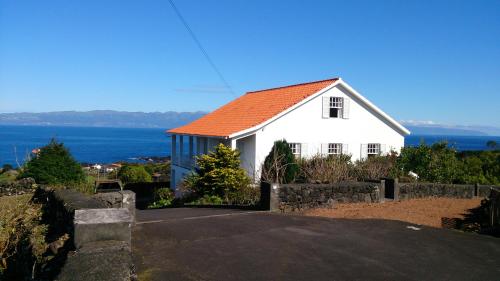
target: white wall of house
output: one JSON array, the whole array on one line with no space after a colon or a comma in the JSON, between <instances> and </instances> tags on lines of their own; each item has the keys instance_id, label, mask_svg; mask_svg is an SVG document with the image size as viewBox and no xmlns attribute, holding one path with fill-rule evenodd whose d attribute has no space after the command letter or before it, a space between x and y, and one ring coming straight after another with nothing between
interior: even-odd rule
<instances>
[{"instance_id":1,"label":"white wall of house","mask_svg":"<svg viewBox=\"0 0 500 281\"><path fill-rule=\"evenodd\" d=\"M248 136L236 140L236 148L240 151L240 155L241 165L247 172L249 176L253 179L255 174L256 166L256 162L255 158L256 154L256 136L255 134Z\"/></svg>"},{"instance_id":2,"label":"white wall of house","mask_svg":"<svg viewBox=\"0 0 500 281\"><path fill-rule=\"evenodd\" d=\"M366 156L362 150L366 150L366 143L380 143L382 150L388 152L392 150L399 152L404 145L404 135L397 130L387 121L372 110L368 108L361 102L340 86L336 86L323 94L307 102L260 129L256 133L256 148L255 167L260 167L276 140L285 139L290 143L302 143L302 157L308 157L322 152L322 144L333 143L341 143L347 146L347 153L352 155L354 161ZM329 96L341 97L349 100L349 118L323 118L323 97L331 97Z\"/></svg>"}]
</instances>

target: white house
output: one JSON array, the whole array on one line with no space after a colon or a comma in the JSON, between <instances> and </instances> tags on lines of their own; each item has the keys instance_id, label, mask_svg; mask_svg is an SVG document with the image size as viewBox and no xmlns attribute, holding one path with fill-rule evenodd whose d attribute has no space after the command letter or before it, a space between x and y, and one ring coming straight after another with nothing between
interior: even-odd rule
<instances>
[{"instance_id":1,"label":"white house","mask_svg":"<svg viewBox=\"0 0 500 281\"><path fill-rule=\"evenodd\" d=\"M399 152L404 143L404 136L411 134L408 130L360 94L340 78L331 79L250 92L236 99L191 123L168 131L172 136L172 144L171 187L176 187L180 180L194 168L194 156L207 153L217 144L222 143L240 151L242 165L251 177L258 178L261 165L276 140L286 139L297 157L308 157L319 153L324 155L333 154L350 154L353 160L394 151Z\"/></svg>"}]
</instances>

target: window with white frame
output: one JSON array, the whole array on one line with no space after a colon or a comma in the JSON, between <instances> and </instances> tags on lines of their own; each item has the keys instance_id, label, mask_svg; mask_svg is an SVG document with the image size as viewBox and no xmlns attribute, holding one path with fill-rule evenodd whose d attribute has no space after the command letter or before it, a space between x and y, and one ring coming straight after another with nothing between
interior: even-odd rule
<instances>
[{"instance_id":1,"label":"window with white frame","mask_svg":"<svg viewBox=\"0 0 500 281\"><path fill-rule=\"evenodd\" d=\"M343 106L343 98L341 97L330 97L329 108L329 117L332 118L342 118Z\"/></svg>"},{"instance_id":2,"label":"window with white frame","mask_svg":"<svg viewBox=\"0 0 500 281\"><path fill-rule=\"evenodd\" d=\"M299 143L289 143L289 146L291 150L295 157L300 157L301 153L301 144Z\"/></svg>"},{"instance_id":3,"label":"window with white frame","mask_svg":"<svg viewBox=\"0 0 500 281\"><path fill-rule=\"evenodd\" d=\"M380 143L371 143L367 144L367 153L368 157L371 157L376 155L380 155L381 151L381 147Z\"/></svg>"},{"instance_id":4,"label":"window with white frame","mask_svg":"<svg viewBox=\"0 0 500 281\"><path fill-rule=\"evenodd\" d=\"M328 152L327 150L328 155L338 155L342 154L342 144L340 143L329 143L328 146Z\"/></svg>"}]
</instances>

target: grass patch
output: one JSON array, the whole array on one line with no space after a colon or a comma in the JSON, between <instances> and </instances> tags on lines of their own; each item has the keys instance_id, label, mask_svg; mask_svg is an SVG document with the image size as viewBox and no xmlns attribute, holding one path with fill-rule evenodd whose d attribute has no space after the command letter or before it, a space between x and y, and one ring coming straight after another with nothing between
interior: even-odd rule
<instances>
[{"instance_id":1,"label":"grass patch","mask_svg":"<svg viewBox=\"0 0 500 281\"><path fill-rule=\"evenodd\" d=\"M11 182L16 180L16 175L14 175L10 173L4 172L6 173L1 173L0 176L0 183L4 183Z\"/></svg>"},{"instance_id":2,"label":"grass patch","mask_svg":"<svg viewBox=\"0 0 500 281\"><path fill-rule=\"evenodd\" d=\"M0 278L9 271L19 271L21 266L19 264L27 261L26 255L35 257L35 262L40 263L47 248L45 238L47 226L41 224L42 212L42 206L31 202L32 194L23 194L25 195L8 196L0 197L0 205L3 209L0 213Z\"/></svg>"}]
</instances>

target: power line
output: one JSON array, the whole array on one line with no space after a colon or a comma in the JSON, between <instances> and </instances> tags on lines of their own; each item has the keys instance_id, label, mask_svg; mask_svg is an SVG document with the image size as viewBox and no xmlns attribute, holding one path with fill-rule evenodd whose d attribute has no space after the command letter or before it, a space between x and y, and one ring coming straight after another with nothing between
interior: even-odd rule
<instances>
[{"instance_id":1,"label":"power line","mask_svg":"<svg viewBox=\"0 0 500 281\"><path fill-rule=\"evenodd\" d=\"M210 57L205 49L202 45L200 41L199 41L187 22L182 15L175 5L173 1L174 0L169 0L169 2L173 9L176 14L185 27L192 38L195 42L197 46L205 57L206 59L213 69L216 72L220 79L228 90L229 90L231 94L235 95L231 87L218 68Z\"/></svg>"}]
</instances>

